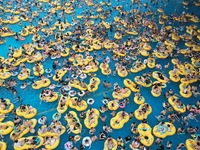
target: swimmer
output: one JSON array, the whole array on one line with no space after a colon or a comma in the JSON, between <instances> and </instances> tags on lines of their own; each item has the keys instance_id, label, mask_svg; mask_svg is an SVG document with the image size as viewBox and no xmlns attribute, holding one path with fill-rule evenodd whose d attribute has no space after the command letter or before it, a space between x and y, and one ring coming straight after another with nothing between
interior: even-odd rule
<instances>
[{"instance_id":1,"label":"swimmer","mask_svg":"<svg viewBox=\"0 0 200 150\"><path fill-rule=\"evenodd\" d=\"M97 136L93 134L91 139L93 143L94 142L98 140L98 137Z\"/></svg>"},{"instance_id":2,"label":"swimmer","mask_svg":"<svg viewBox=\"0 0 200 150\"><path fill-rule=\"evenodd\" d=\"M179 143L176 148L176 150L183 150L181 149L185 147L185 144L183 143Z\"/></svg>"},{"instance_id":3,"label":"swimmer","mask_svg":"<svg viewBox=\"0 0 200 150\"><path fill-rule=\"evenodd\" d=\"M101 121L104 122L106 121L107 116L100 116Z\"/></svg>"},{"instance_id":4,"label":"swimmer","mask_svg":"<svg viewBox=\"0 0 200 150\"><path fill-rule=\"evenodd\" d=\"M171 63L167 63L164 67L166 69L168 69L170 64Z\"/></svg>"},{"instance_id":5,"label":"swimmer","mask_svg":"<svg viewBox=\"0 0 200 150\"><path fill-rule=\"evenodd\" d=\"M157 116L155 116L157 120L158 122L159 120L159 122L164 120L165 118L165 116L161 115Z\"/></svg>"},{"instance_id":6,"label":"swimmer","mask_svg":"<svg viewBox=\"0 0 200 150\"><path fill-rule=\"evenodd\" d=\"M168 141L166 145L167 150L168 149L171 149L172 145L172 141Z\"/></svg>"},{"instance_id":7,"label":"swimmer","mask_svg":"<svg viewBox=\"0 0 200 150\"><path fill-rule=\"evenodd\" d=\"M126 144L130 142L131 141L131 137L129 135L124 138L125 140L125 142Z\"/></svg>"},{"instance_id":8,"label":"swimmer","mask_svg":"<svg viewBox=\"0 0 200 150\"><path fill-rule=\"evenodd\" d=\"M178 128L177 130L177 134L184 134L185 133L184 128Z\"/></svg>"},{"instance_id":9,"label":"swimmer","mask_svg":"<svg viewBox=\"0 0 200 150\"><path fill-rule=\"evenodd\" d=\"M162 142L162 138L157 138L155 141L156 144L161 144Z\"/></svg>"},{"instance_id":10,"label":"swimmer","mask_svg":"<svg viewBox=\"0 0 200 150\"><path fill-rule=\"evenodd\" d=\"M19 95L18 97L13 100L15 100L14 103L18 102L22 103L23 101Z\"/></svg>"},{"instance_id":11,"label":"swimmer","mask_svg":"<svg viewBox=\"0 0 200 150\"><path fill-rule=\"evenodd\" d=\"M107 82L105 79L103 83L104 85L104 86L108 88L112 86L110 82Z\"/></svg>"},{"instance_id":12,"label":"swimmer","mask_svg":"<svg viewBox=\"0 0 200 150\"><path fill-rule=\"evenodd\" d=\"M113 71L113 76L116 76L116 70Z\"/></svg>"},{"instance_id":13,"label":"swimmer","mask_svg":"<svg viewBox=\"0 0 200 150\"><path fill-rule=\"evenodd\" d=\"M90 131L89 129L89 134L93 135L96 131L97 130L93 127L91 127Z\"/></svg>"}]
</instances>

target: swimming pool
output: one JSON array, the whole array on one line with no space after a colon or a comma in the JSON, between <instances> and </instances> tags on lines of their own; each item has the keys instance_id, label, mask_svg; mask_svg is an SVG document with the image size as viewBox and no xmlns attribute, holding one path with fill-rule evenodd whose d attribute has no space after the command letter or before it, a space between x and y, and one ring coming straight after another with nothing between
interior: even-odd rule
<instances>
[{"instance_id":1,"label":"swimming pool","mask_svg":"<svg viewBox=\"0 0 200 150\"><path fill-rule=\"evenodd\" d=\"M23 99L23 103L27 104L31 104L33 107L37 108L38 112L35 118L38 119L44 114L48 117L48 122L50 123L53 114L57 111L56 108L58 104L58 101L51 103L46 103L40 100L39 95L42 89L38 90L33 90L31 86L28 86L25 90L21 90L18 86L16 87L18 94ZM179 93L179 85L171 81L167 86L167 88L163 89L162 95L160 97L156 98L152 96L150 88L141 87L141 94L145 97L145 101L151 105L153 110L147 119L149 124L152 128L159 123L156 122L155 116L159 115L159 113L162 109L162 104L165 99L163 95L169 88L173 89L175 93ZM156 5L149 4L153 9L155 13L157 9L160 5L168 4L167 8L164 9L167 15L176 8L179 15L182 11L198 14L198 7L194 7L191 0L188 9L183 9L182 1L177 2L174 0L172 0L168 3L160 3ZM102 104L103 96L106 92L112 100L113 85L111 88L105 88L101 83L100 85L97 91L86 96L85 99L92 98L96 101L94 103L91 107L95 108L99 108ZM8 50L9 45L19 48L21 44L24 44L28 42L31 43L32 36L29 35L25 41L17 41L12 37L8 37L4 39L8 42L0 46L1 50L0 55L5 57ZM125 124L123 128L119 130L113 130L113 132L108 134L116 139L119 135L123 138L130 134L130 125L132 122L141 123L134 116L129 122ZM105 80L109 81L113 84L118 81L119 86L123 87L123 81L125 78L122 78L117 75L115 76L110 75L108 76L103 75L99 69L96 73L98 78L100 78L102 83ZM190 138L190 134L179 135L175 134L174 136L165 138L163 143L165 144L169 140L173 141L173 150L177 144L182 142L185 143L186 139ZM139 107L133 101L134 94L133 91L129 98L131 102L126 106L125 111L130 113L135 111ZM9 98L12 101L15 96L4 87L1 87L0 91L1 97ZM65 134L61 136L60 143L56 149L64 149L64 143L68 141L69 134L65 133ZM91 149L103 149L104 141L99 141L92 143ZM48 58L42 63L45 68L52 68L53 59ZM188 99L182 98L181 97L181 101L185 104L194 103L197 101L197 98L192 97ZM88 129L84 127L83 119L81 121L83 128L81 133L81 137L89 136ZM163 66L170 61L170 57L166 59L156 59L156 63L159 63ZM76 8L74 13L76 17L78 15L84 10L86 10L86 5L84 5L80 8ZM137 73L129 73L127 78L133 80L135 76L142 75L144 71ZM9 25L12 29L18 32L23 28L16 24L14 25ZM9 149L13 149L12 142L9 138L9 136L6 136L6 141ZM123 5L125 8L125 10L129 10L130 6L125 4L127 3L129 4L130 1L124 3L120 0L118 5ZM96 133L103 130L102 129L103 124L100 120L96 129ZM111 111L109 111L104 114L108 116L106 120L106 124L109 125L111 116L110 115ZM108 22L111 22L117 13L114 11L111 17L104 19ZM65 126L67 123L64 118L65 112L60 119ZM169 76L168 75L168 71L172 69L172 64L168 69L163 71L165 75ZM72 21L72 15L67 15L67 20L70 24ZM113 72L115 68L114 62L112 59L110 66ZM5 119L5 121L12 120L13 115L9 114L9 117ZM33 64L26 63L27 67L33 69ZM149 148L154 149L158 147L155 143ZM190 121L190 125L196 126L196 122L194 121ZM113 7L117 5L116 1L111 1ZM152 49L154 49L157 43L151 43ZM24 82L17 80L17 85L21 85ZM177 128L181 126L179 122L176 122L175 125ZM80 146L81 140L75 144L78 148ZM47 13L40 13L40 17L44 17ZM26 22L22 22L22 27L29 24ZM113 53L107 52L107 56L111 57ZM146 68L144 72L152 71L152 69ZM184 48L183 43L179 43L180 48ZM189 61L189 59L181 58L182 61ZM141 7L140 11L145 11L145 7ZM15 108L19 107L19 103L15 103ZM33 25L36 25L39 18L37 18ZM96 18L95 23L97 23L101 20ZM62 62L64 58L57 59ZM64 78L68 76L70 77L70 74L66 74ZM74 110L69 107L67 111ZM143 0L142 3L148 2L147 0ZM2 15L4 19L7 13ZM86 83L88 83L90 79L86 79ZM102 53L101 51L97 51L97 54ZM52 24L56 22L56 18L52 18L55 19ZM132 8L137 8L134 4ZM129 149L129 144L127 144L127 149ZM156 79L151 78L153 82ZM55 80L51 82L56 84ZM173 25L178 27L178 24ZM44 8L46 4L43 3ZM145 58L140 56L143 60ZM39 124L35 127L38 128ZM25 136L31 135L30 133ZM35 10L34 6L32 10ZM191 25L189 22L187 25ZM127 40L127 37L123 38ZM13 77L13 78L17 79L17 77ZM36 76L35 79L39 79ZM94 16L96 13L94 11ZM101 59L100 63L103 61ZM194 83L197 85L199 83ZM194 24L198 25L199 28L199 24ZM121 111L122 109L117 110ZM199 119L199 115L197 118ZM49 6L45 7L48 8ZM69 29L65 30L68 31ZM78 3L75 4L78 5ZM39 33L42 34L42 32ZM58 90L58 88L55 89ZM167 121L167 119L164 120Z\"/></svg>"}]
</instances>

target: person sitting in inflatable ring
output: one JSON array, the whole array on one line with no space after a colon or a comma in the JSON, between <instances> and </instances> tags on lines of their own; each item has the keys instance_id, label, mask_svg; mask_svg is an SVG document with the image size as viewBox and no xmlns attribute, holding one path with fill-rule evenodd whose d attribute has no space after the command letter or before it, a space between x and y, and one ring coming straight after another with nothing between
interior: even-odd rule
<instances>
[{"instance_id":1,"label":"person sitting in inflatable ring","mask_svg":"<svg viewBox=\"0 0 200 150\"><path fill-rule=\"evenodd\" d=\"M112 137L110 136L108 136L107 141L106 147L110 150L111 150L116 146L114 142Z\"/></svg>"}]
</instances>

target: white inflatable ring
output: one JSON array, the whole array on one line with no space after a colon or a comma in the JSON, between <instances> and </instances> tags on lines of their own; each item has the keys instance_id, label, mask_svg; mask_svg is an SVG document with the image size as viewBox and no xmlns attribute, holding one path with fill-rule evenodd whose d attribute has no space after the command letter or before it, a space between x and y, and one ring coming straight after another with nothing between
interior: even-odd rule
<instances>
[{"instance_id":1,"label":"white inflatable ring","mask_svg":"<svg viewBox=\"0 0 200 150\"><path fill-rule=\"evenodd\" d=\"M47 69L45 69L45 73L51 73L52 70L49 68Z\"/></svg>"},{"instance_id":2,"label":"white inflatable ring","mask_svg":"<svg viewBox=\"0 0 200 150\"><path fill-rule=\"evenodd\" d=\"M92 142L90 137L84 137L82 141L82 144L87 147L91 145L92 143ZM87 141L89 142L86 142Z\"/></svg>"},{"instance_id":3,"label":"white inflatable ring","mask_svg":"<svg viewBox=\"0 0 200 150\"><path fill-rule=\"evenodd\" d=\"M65 91L67 91L71 90L71 86L69 85L65 85L64 88Z\"/></svg>"},{"instance_id":4,"label":"white inflatable ring","mask_svg":"<svg viewBox=\"0 0 200 150\"><path fill-rule=\"evenodd\" d=\"M18 72L11 72L12 77L13 76L17 76L18 74Z\"/></svg>"},{"instance_id":5,"label":"white inflatable ring","mask_svg":"<svg viewBox=\"0 0 200 150\"><path fill-rule=\"evenodd\" d=\"M94 103L94 99L90 98L87 100L87 102L90 106L91 105Z\"/></svg>"},{"instance_id":6,"label":"white inflatable ring","mask_svg":"<svg viewBox=\"0 0 200 150\"><path fill-rule=\"evenodd\" d=\"M73 97L74 95L75 97L76 93L74 90L70 90L69 93L69 95Z\"/></svg>"},{"instance_id":7,"label":"white inflatable ring","mask_svg":"<svg viewBox=\"0 0 200 150\"><path fill-rule=\"evenodd\" d=\"M81 73L80 78L83 79L87 78L87 75L86 74L82 74Z\"/></svg>"},{"instance_id":8,"label":"white inflatable ring","mask_svg":"<svg viewBox=\"0 0 200 150\"><path fill-rule=\"evenodd\" d=\"M55 84L51 84L49 87L49 89L53 89L57 86Z\"/></svg>"},{"instance_id":9,"label":"white inflatable ring","mask_svg":"<svg viewBox=\"0 0 200 150\"><path fill-rule=\"evenodd\" d=\"M85 95L85 92L84 91L80 91L83 93L78 92L78 95L81 97Z\"/></svg>"},{"instance_id":10,"label":"white inflatable ring","mask_svg":"<svg viewBox=\"0 0 200 150\"><path fill-rule=\"evenodd\" d=\"M107 103L108 105L108 100L107 99L103 99L102 102L102 103L106 105Z\"/></svg>"}]
</instances>

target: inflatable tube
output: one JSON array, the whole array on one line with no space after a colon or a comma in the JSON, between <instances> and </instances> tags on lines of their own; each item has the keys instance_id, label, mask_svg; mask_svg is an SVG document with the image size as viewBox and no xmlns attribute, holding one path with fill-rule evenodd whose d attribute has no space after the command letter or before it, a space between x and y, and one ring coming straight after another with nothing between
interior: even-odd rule
<instances>
[{"instance_id":1,"label":"inflatable tube","mask_svg":"<svg viewBox=\"0 0 200 150\"><path fill-rule=\"evenodd\" d=\"M97 90L100 83L100 79L96 77L92 77L90 80L90 82L87 87L88 87L88 91L93 92L95 92Z\"/></svg>"},{"instance_id":2,"label":"inflatable tube","mask_svg":"<svg viewBox=\"0 0 200 150\"><path fill-rule=\"evenodd\" d=\"M56 86L55 84L51 84L48 88L53 90L54 88L55 90Z\"/></svg>"},{"instance_id":3,"label":"inflatable tube","mask_svg":"<svg viewBox=\"0 0 200 150\"><path fill-rule=\"evenodd\" d=\"M126 106L125 102L120 102L119 107L123 109L123 108L127 107Z\"/></svg>"},{"instance_id":4,"label":"inflatable tube","mask_svg":"<svg viewBox=\"0 0 200 150\"><path fill-rule=\"evenodd\" d=\"M71 86L68 84L69 85L65 85L64 88L65 91L70 91L71 90Z\"/></svg>"},{"instance_id":5,"label":"inflatable tube","mask_svg":"<svg viewBox=\"0 0 200 150\"><path fill-rule=\"evenodd\" d=\"M118 100L112 100L114 101L109 101L107 105L109 110L116 110L120 107L119 102Z\"/></svg>"},{"instance_id":6,"label":"inflatable tube","mask_svg":"<svg viewBox=\"0 0 200 150\"><path fill-rule=\"evenodd\" d=\"M46 77L42 79L34 82L32 85L32 87L33 89L37 89L44 88L49 86L51 82L48 78L47 79Z\"/></svg>"},{"instance_id":7,"label":"inflatable tube","mask_svg":"<svg viewBox=\"0 0 200 150\"><path fill-rule=\"evenodd\" d=\"M59 136L65 133L66 129L65 127L61 125L57 125L58 129L59 127L60 129L59 135L57 135L59 134L54 131L49 131L43 132L41 133L39 129L38 131L38 135L42 137L49 136ZM45 125L40 127L41 129L42 131L42 129L48 127ZM51 127L52 129L52 126Z\"/></svg>"},{"instance_id":8,"label":"inflatable tube","mask_svg":"<svg viewBox=\"0 0 200 150\"><path fill-rule=\"evenodd\" d=\"M168 99L168 101L171 105L175 111L182 113L186 112L186 106L185 105L181 103L183 105L178 106L176 105L175 100L178 100L179 98L175 96L170 96Z\"/></svg>"},{"instance_id":9,"label":"inflatable tube","mask_svg":"<svg viewBox=\"0 0 200 150\"><path fill-rule=\"evenodd\" d=\"M122 89L121 89L117 92L113 92L112 95L114 99L123 100L121 99L126 98L130 96L131 94L131 90L128 88L124 88Z\"/></svg>"},{"instance_id":10,"label":"inflatable tube","mask_svg":"<svg viewBox=\"0 0 200 150\"><path fill-rule=\"evenodd\" d=\"M0 144L1 148L0 146L1 150L6 150L7 148L7 144L6 143L1 141Z\"/></svg>"},{"instance_id":11,"label":"inflatable tube","mask_svg":"<svg viewBox=\"0 0 200 150\"><path fill-rule=\"evenodd\" d=\"M24 137L17 140L23 143L23 145L22 146L18 146L18 145L14 143L14 149L17 150L31 149L36 148L37 149L42 146L43 142L44 144L44 139L42 137L38 136L32 136L28 137ZM26 139L30 141L32 139L35 138L35 141L37 141L36 144L36 146L31 144L27 144L25 141L24 143L25 139Z\"/></svg>"},{"instance_id":12,"label":"inflatable tube","mask_svg":"<svg viewBox=\"0 0 200 150\"><path fill-rule=\"evenodd\" d=\"M139 96L135 96L134 98L134 102L139 105L143 104L145 102L145 98L142 96L137 97Z\"/></svg>"},{"instance_id":13,"label":"inflatable tube","mask_svg":"<svg viewBox=\"0 0 200 150\"><path fill-rule=\"evenodd\" d=\"M198 146L196 141L193 139L187 139L186 142L186 146L187 150L198 150L193 148Z\"/></svg>"},{"instance_id":14,"label":"inflatable tube","mask_svg":"<svg viewBox=\"0 0 200 150\"><path fill-rule=\"evenodd\" d=\"M25 68L24 69L23 68L18 76L18 79L21 80L26 80L29 76L31 71L29 70L31 69Z\"/></svg>"},{"instance_id":15,"label":"inflatable tube","mask_svg":"<svg viewBox=\"0 0 200 150\"><path fill-rule=\"evenodd\" d=\"M158 71L154 71L152 75L153 77L154 78L158 80L158 81L163 83L167 83L168 81L167 77L165 77L162 73ZM160 78L158 74L161 74L162 78L163 79Z\"/></svg>"},{"instance_id":16,"label":"inflatable tube","mask_svg":"<svg viewBox=\"0 0 200 150\"><path fill-rule=\"evenodd\" d=\"M117 150L117 147L118 145L116 140L112 138L109 139L107 139L104 144L104 149L102 150ZM112 144L110 146L109 141L111 139L112 140Z\"/></svg>"},{"instance_id":17,"label":"inflatable tube","mask_svg":"<svg viewBox=\"0 0 200 150\"><path fill-rule=\"evenodd\" d=\"M72 76L70 76L74 79L77 79L78 77L78 75L72 74Z\"/></svg>"},{"instance_id":18,"label":"inflatable tube","mask_svg":"<svg viewBox=\"0 0 200 150\"><path fill-rule=\"evenodd\" d=\"M94 103L94 99L90 98L87 100L87 104L89 105L92 105Z\"/></svg>"},{"instance_id":19,"label":"inflatable tube","mask_svg":"<svg viewBox=\"0 0 200 150\"><path fill-rule=\"evenodd\" d=\"M0 111L1 114L7 114L13 110L14 108L14 104L12 104L8 98L7 100L6 98L5 103L8 107L7 107L4 109L1 108Z\"/></svg>"},{"instance_id":20,"label":"inflatable tube","mask_svg":"<svg viewBox=\"0 0 200 150\"><path fill-rule=\"evenodd\" d=\"M103 99L102 102L105 106L106 105L108 104L108 100L107 99Z\"/></svg>"},{"instance_id":21,"label":"inflatable tube","mask_svg":"<svg viewBox=\"0 0 200 150\"><path fill-rule=\"evenodd\" d=\"M70 97L74 97L76 95L76 91L72 90L70 90L69 93Z\"/></svg>"},{"instance_id":22,"label":"inflatable tube","mask_svg":"<svg viewBox=\"0 0 200 150\"><path fill-rule=\"evenodd\" d=\"M124 85L129 88L132 90L130 91L136 92L140 92L140 90L139 86L138 86L133 82L129 79L125 79L124 81Z\"/></svg>"},{"instance_id":23,"label":"inflatable tube","mask_svg":"<svg viewBox=\"0 0 200 150\"><path fill-rule=\"evenodd\" d=\"M84 137L82 141L83 146L87 147L91 146L92 142L91 138L89 137Z\"/></svg>"},{"instance_id":24,"label":"inflatable tube","mask_svg":"<svg viewBox=\"0 0 200 150\"><path fill-rule=\"evenodd\" d=\"M13 129L14 127L14 123L12 121L8 121L3 123L1 121L0 124L0 132L2 135L6 135L10 133Z\"/></svg>"},{"instance_id":25,"label":"inflatable tube","mask_svg":"<svg viewBox=\"0 0 200 150\"><path fill-rule=\"evenodd\" d=\"M149 109L145 111L147 112L143 114L140 114L140 112L145 104L146 103L142 104L141 104L137 110L135 110L134 114L136 118L136 119L140 120L147 119L148 115L151 114L152 110L152 108L149 104Z\"/></svg>"},{"instance_id":26,"label":"inflatable tube","mask_svg":"<svg viewBox=\"0 0 200 150\"><path fill-rule=\"evenodd\" d=\"M65 119L67 121L70 128L72 132L72 133L76 134L80 134L82 129L82 124L81 124L79 119L75 111L70 111L66 114Z\"/></svg>"},{"instance_id":27,"label":"inflatable tube","mask_svg":"<svg viewBox=\"0 0 200 150\"><path fill-rule=\"evenodd\" d=\"M37 120L35 119L30 119L32 120L28 120L28 125L29 123L30 127L28 127L22 124L21 126L20 124L20 133L17 137L12 135L16 134L14 135L16 135L17 131L18 133L19 131L14 129L10 134L10 139L14 141L17 140L22 137L26 134L30 132L32 128L33 130L37 123Z\"/></svg>"},{"instance_id":28,"label":"inflatable tube","mask_svg":"<svg viewBox=\"0 0 200 150\"><path fill-rule=\"evenodd\" d=\"M19 116L22 116L27 119L33 118L37 113L37 110L35 108L31 108L31 111L29 110L27 106L26 105L25 111L22 111L19 106L16 110L16 114Z\"/></svg>"},{"instance_id":29,"label":"inflatable tube","mask_svg":"<svg viewBox=\"0 0 200 150\"><path fill-rule=\"evenodd\" d=\"M65 150L71 150L72 146L73 148L73 143L70 141L69 141L65 143L64 146Z\"/></svg>"},{"instance_id":30,"label":"inflatable tube","mask_svg":"<svg viewBox=\"0 0 200 150\"><path fill-rule=\"evenodd\" d=\"M4 72L0 73L0 79L4 79L3 80L7 79L11 77L11 73L10 72L2 71Z\"/></svg>"},{"instance_id":31,"label":"inflatable tube","mask_svg":"<svg viewBox=\"0 0 200 150\"><path fill-rule=\"evenodd\" d=\"M79 78L80 77L82 79L88 78L87 77L87 75L85 74L80 74Z\"/></svg>"},{"instance_id":32,"label":"inflatable tube","mask_svg":"<svg viewBox=\"0 0 200 150\"><path fill-rule=\"evenodd\" d=\"M78 95L81 97L85 95L85 91L80 91L82 92L78 92Z\"/></svg>"},{"instance_id":33,"label":"inflatable tube","mask_svg":"<svg viewBox=\"0 0 200 150\"><path fill-rule=\"evenodd\" d=\"M83 91L87 90L87 84L84 82L82 82L78 80L74 79L73 81L72 79L69 83L70 86L78 89L81 91Z\"/></svg>"},{"instance_id":34,"label":"inflatable tube","mask_svg":"<svg viewBox=\"0 0 200 150\"><path fill-rule=\"evenodd\" d=\"M129 114L126 112L121 111L117 113L115 117L113 117L110 121L110 126L114 129L119 129L123 128L124 124L129 121ZM124 113L124 115L122 114ZM123 118L122 116L123 115Z\"/></svg>"},{"instance_id":35,"label":"inflatable tube","mask_svg":"<svg viewBox=\"0 0 200 150\"><path fill-rule=\"evenodd\" d=\"M44 120L41 119L43 118L39 118L38 121L39 124L43 125L44 124Z\"/></svg>"},{"instance_id":36,"label":"inflatable tube","mask_svg":"<svg viewBox=\"0 0 200 150\"><path fill-rule=\"evenodd\" d=\"M53 113L52 119L55 120L60 120L61 116L61 114L57 112L54 114Z\"/></svg>"},{"instance_id":37,"label":"inflatable tube","mask_svg":"<svg viewBox=\"0 0 200 150\"><path fill-rule=\"evenodd\" d=\"M154 136L152 134L152 129L149 125L145 123L142 123L138 125L137 130L138 128L138 133L139 133L141 138L140 141L143 145L148 146L148 147L152 145L154 141Z\"/></svg>"},{"instance_id":38,"label":"inflatable tube","mask_svg":"<svg viewBox=\"0 0 200 150\"><path fill-rule=\"evenodd\" d=\"M68 96L65 96L61 95L57 108L57 110L61 115L62 113L63 115L64 111L65 113L68 108L70 98L69 94ZM65 105L63 107L63 104L61 108L61 101L65 100L63 101L65 101Z\"/></svg>"},{"instance_id":39,"label":"inflatable tube","mask_svg":"<svg viewBox=\"0 0 200 150\"><path fill-rule=\"evenodd\" d=\"M82 111L86 110L88 105L87 104L84 100L80 100L80 102L77 97L74 97L70 99L69 104L70 107L76 109L78 111Z\"/></svg>"},{"instance_id":40,"label":"inflatable tube","mask_svg":"<svg viewBox=\"0 0 200 150\"><path fill-rule=\"evenodd\" d=\"M18 73L16 70L15 72L11 72L11 75L15 77L16 75L17 77Z\"/></svg>"},{"instance_id":41,"label":"inflatable tube","mask_svg":"<svg viewBox=\"0 0 200 150\"><path fill-rule=\"evenodd\" d=\"M55 139L54 143L50 143L46 145L45 146L46 149L48 150L52 150L57 148L60 142L60 139L56 136L52 137Z\"/></svg>"},{"instance_id":42,"label":"inflatable tube","mask_svg":"<svg viewBox=\"0 0 200 150\"><path fill-rule=\"evenodd\" d=\"M162 125L156 125L153 129L153 134L157 137L161 138L165 138L167 136L171 136L175 134L176 133L176 129L174 125L172 123L166 122Z\"/></svg>"},{"instance_id":43,"label":"inflatable tube","mask_svg":"<svg viewBox=\"0 0 200 150\"><path fill-rule=\"evenodd\" d=\"M49 78L50 78L54 75L50 73L46 76Z\"/></svg>"},{"instance_id":44,"label":"inflatable tube","mask_svg":"<svg viewBox=\"0 0 200 150\"><path fill-rule=\"evenodd\" d=\"M59 88L62 87L62 83L57 83L56 86L57 87Z\"/></svg>"},{"instance_id":45,"label":"inflatable tube","mask_svg":"<svg viewBox=\"0 0 200 150\"><path fill-rule=\"evenodd\" d=\"M89 109L86 113L86 118L84 119L84 123L86 128L91 129L93 126L95 128L98 124L98 119L100 114L98 110L93 108ZM93 119L91 119L90 120L89 115L92 111L93 115Z\"/></svg>"},{"instance_id":46,"label":"inflatable tube","mask_svg":"<svg viewBox=\"0 0 200 150\"><path fill-rule=\"evenodd\" d=\"M41 93L40 95L40 99L45 101L46 102L53 102L57 100L58 98L58 93L57 92L53 92L52 95L54 96L47 95L49 96L44 96L42 97Z\"/></svg>"}]
</instances>

